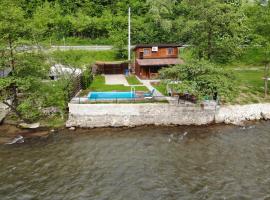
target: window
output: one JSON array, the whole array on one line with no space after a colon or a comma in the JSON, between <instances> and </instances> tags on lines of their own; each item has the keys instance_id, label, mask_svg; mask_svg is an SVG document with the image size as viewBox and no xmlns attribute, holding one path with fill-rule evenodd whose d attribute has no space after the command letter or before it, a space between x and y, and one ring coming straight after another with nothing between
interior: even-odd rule
<instances>
[{"instance_id":1,"label":"window","mask_svg":"<svg viewBox=\"0 0 270 200\"><path fill-rule=\"evenodd\" d=\"M144 49L144 56L147 55L149 55L150 54L150 50L148 49Z\"/></svg>"},{"instance_id":2,"label":"window","mask_svg":"<svg viewBox=\"0 0 270 200\"><path fill-rule=\"evenodd\" d=\"M168 48L167 51L168 55L173 55L174 53L174 48Z\"/></svg>"}]
</instances>

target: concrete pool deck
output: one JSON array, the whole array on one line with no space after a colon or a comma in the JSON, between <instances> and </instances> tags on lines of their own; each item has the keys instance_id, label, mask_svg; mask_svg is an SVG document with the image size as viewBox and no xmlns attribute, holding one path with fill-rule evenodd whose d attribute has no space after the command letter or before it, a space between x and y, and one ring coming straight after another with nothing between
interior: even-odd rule
<instances>
[{"instance_id":1,"label":"concrete pool deck","mask_svg":"<svg viewBox=\"0 0 270 200\"><path fill-rule=\"evenodd\" d=\"M140 80L143 84L143 85L147 87L150 92L153 90L154 90L153 96L158 97L166 97L151 85L151 82L159 82L159 80L154 80L156 81L152 80L142 80L137 77L139 81Z\"/></svg>"},{"instance_id":2,"label":"concrete pool deck","mask_svg":"<svg viewBox=\"0 0 270 200\"><path fill-rule=\"evenodd\" d=\"M111 75L104 75L105 77L105 84L108 85L119 85L130 86L126 79L125 75L119 74ZM136 75L137 79L144 85L131 85L134 86L143 86L147 87L150 92L153 90L155 90L153 96L160 97L165 97L165 96L154 88L151 84L151 82L158 82L161 80L142 80L138 77Z\"/></svg>"}]
</instances>

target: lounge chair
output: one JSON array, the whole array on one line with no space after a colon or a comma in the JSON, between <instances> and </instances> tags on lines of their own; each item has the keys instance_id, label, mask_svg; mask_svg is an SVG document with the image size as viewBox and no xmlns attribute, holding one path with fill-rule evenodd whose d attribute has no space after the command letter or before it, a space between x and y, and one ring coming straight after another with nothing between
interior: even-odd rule
<instances>
[{"instance_id":1,"label":"lounge chair","mask_svg":"<svg viewBox=\"0 0 270 200\"><path fill-rule=\"evenodd\" d=\"M144 93L144 97L153 97L153 95L155 91L155 89L154 89L149 93Z\"/></svg>"}]
</instances>

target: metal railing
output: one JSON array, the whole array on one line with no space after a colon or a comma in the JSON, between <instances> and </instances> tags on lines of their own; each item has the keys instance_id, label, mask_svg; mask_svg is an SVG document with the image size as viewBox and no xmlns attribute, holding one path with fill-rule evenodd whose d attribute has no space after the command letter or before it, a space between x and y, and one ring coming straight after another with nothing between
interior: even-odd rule
<instances>
[{"instance_id":1,"label":"metal railing","mask_svg":"<svg viewBox=\"0 0 270 200\"><path fill-rule=\"evenodd\" d=\"M75 97L71 99L70 103L79 104L96 104L101 103L99 104L106 103L117 103L115 104L122 103L169 103L169 102L166 97L162 96L155 96L151 97L135 97L126 99L122 98L112 98L108 99L92 98L91 99L84 97Z\"/></svg>"}]
</instances>

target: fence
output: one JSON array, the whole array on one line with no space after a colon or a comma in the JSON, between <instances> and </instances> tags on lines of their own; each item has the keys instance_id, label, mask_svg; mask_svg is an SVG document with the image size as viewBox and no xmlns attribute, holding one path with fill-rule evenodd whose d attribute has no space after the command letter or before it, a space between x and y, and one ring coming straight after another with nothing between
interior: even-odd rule
<instances>
[{"instance_id":1,"label":"fence","mask_svg":"<svg viewBox=\"0 0 270 200\"><path fill-rule=\"evenodd\" d=\"M128 99L119 98L101 99L95 98L97 99L91 99L84 97L75 97L71 99L71 103L80 104L96 104L101 103L99 104L106 103L113 103L117 104L126 103L169 103L169 101L166 97L160 96L156 96L154 97L144 97L146 98L140 97L136 97Z\"/></svg>"}]
</instances>

